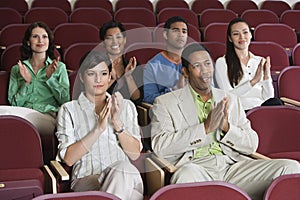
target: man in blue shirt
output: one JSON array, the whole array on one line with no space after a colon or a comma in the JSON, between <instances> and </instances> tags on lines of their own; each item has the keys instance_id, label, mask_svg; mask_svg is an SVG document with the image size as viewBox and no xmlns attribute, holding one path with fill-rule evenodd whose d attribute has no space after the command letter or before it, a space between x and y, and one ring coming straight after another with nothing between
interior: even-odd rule
<instances>
[{"instance_id":1,"label":"man in blue shirt","mask_svg":"<svg viewBox=\"0 0 300 200\"><path fill-rule=\"evenodd\" d=\"M174 16L166 21L164 27L163 36L166 41L166 49L155 56L148 62L145 68L144 75L144 101L152 104L156 97L181 87L185 86L185 79L182 74L181 71L182 66L181 61L181 54L186 44L188 36L188 23L182 18L178 16Z\"/></svg>"}]
</instances>

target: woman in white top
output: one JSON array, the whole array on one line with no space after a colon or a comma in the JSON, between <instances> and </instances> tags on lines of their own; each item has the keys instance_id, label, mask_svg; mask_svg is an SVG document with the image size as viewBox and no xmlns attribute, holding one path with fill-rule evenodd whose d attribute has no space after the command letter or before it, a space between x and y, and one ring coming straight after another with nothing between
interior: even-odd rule
<instances>
[{"instance_id":1,"label":"woman in white top","mask_svg":"<svg viewBox=\"0 0 300 200\"><path fill-rule=\"evenodd\" d=\"M119 92L109 95L107 91L111 77L111 65L107 57L99 52L93 51L83 57L81 66L79 70L79 76L83 91L80 95L78 99L63 104L59 111L57 119L57 137L59 142L57 159L63 161L69 166L73 166L72 171L72 179L71 188L75 191L99 190L114 194L123 200L139 199L143 199L143 183L139 172L135 166L131 164L130 160L134 160L139 157L142 146L140 134L140 130L137 120L137 114L134 104L129 100L124 99Z\"/></svg>"},{"instance_id":2,"label":"woman in white top","mask_svg":"<svg viewBox=\"0 0 300 200\"><path fill-rule=\"evenodd\" d=\"M253 54L249 51L249 47L252 36L249 26L246 21L240 18L235 18L229 23L227 31L226 56L217 58L215 70L215 83L218 88L231 92L240 97L244 110L249 110L255 107L259 106L267 100L274 97L274 91L270 69L271 68L270 61L270 57L264 58Z\"/></svg>"}]
</instances>

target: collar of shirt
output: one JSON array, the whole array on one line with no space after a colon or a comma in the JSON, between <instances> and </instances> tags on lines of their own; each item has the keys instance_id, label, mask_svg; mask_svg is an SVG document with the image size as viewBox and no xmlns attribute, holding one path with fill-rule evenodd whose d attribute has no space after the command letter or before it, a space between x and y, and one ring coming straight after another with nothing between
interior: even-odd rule
<instances>
[{"instance_id":1,"label":"collar of shirt","mask_svg":"<svg viewBox=\"0 0 300 200\"><path fill-rule=\"evenodd\" d=\"M189 86L191 91L192 96L195 103L196 108L199 120L200 123L204 122L204 121L207 117L212 108L213 102L214 104L214 99L212 94L211 93L211 98L204 102L199 94L195 92L191 86Z\"/></svg>"},{"instance_id":2,"label":"collar of shirt","mask_svg":"<svg viewBox=\"0 0 300 200\"><path fill-rule=\"evenodd\" d=\"M95 105L95 104L88 99L85 95L83 91L78 98L78 101L80 105L83 110L92 110L94 113ZM106 93L107 98L109 98L112 96L108 93Z\"/></svg>"},{"instance_id":3,"label":"collar of shirt","mask_svg":"<svg viewBox=\"0 0 300 200\"><path fill-rule=\"evenodd\" d=\"M163 56L168 60L176 65L180 65L181 63L181 58L179 62L178 60L177 62L169 57L168 56L166 52L167 51L163 51L161 52L162 56Z\"/></svg>"},{"instance_id":4,"label":"collar of shirt","mask_svg":"<svg viewBox=\"0 0 300 200\"><path fill-rule=\"evenodd\" d=\"M51 64L52 63L52 59L48 56L45 62L45 66L47 66ZM28 59L21 62L25 63L24 64L32 68L32 65L30 63L30 59Z\"/></svg>"}]
</instances>

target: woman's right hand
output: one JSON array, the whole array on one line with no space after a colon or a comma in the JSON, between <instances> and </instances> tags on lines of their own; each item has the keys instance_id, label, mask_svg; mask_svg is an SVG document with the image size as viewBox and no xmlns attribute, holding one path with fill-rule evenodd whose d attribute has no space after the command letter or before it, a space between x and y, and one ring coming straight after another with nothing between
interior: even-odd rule
<instances>
[{"instance_id":1,"label":"woman's right hand","mask_svg":"<svg viewBox=\"0 0 300 200\"><path fill-rule=\"evenodd\" d=\"M259 64L254 77L253 78L250 82L250 83L252 86L252 87L261 80L262 76L263 76L264 64L264 58L262 58Z\"/></svg>"},{"instance_id":2,"label":"woman's right hand","mask_svg":"<svg viewBox=\"0 0 300 200\"><path fill-rule=\"evenodd\" d=\"M99 118L98 122L97 129L101 131L99 132L103 132L106 128L108 123L108 118L110 114L111 106L111 101L112 101L110 97L106 102L105 106L103 108L99 114Z\"/></svg>"},{"instance_id":3,"label":"woman's right hand","mask_svg":"<svg viewBox=\"0 0 300 200\"><path fill-rule=\"evenodd\" d=\"M32 78L31 74L28 70L26 66L19 60L18 63L19 70L21 75L24 79L26 82L26 84L30 84L31 82L31 78Z\"/></svg>"}]
</instances>

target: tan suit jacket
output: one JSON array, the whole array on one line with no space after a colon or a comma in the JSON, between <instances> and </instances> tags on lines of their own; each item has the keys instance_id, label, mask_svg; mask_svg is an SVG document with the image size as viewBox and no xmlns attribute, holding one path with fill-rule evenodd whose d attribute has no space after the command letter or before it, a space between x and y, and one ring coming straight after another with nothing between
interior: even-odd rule
<instances>
[{"instance_id":1,"label":"tan suit jacket","mask_svg":"<svg viewBox=\"0 0 300 200\"><path fill-rule=\"evenodd\" d=\"M155 99L153 107L151 111L151 133L152 147L155 153L163 157L176 166L179 166L193 159L195 151L198 147L202 147L208 145L210 142L210 137L205 133L204 123L199 123L198 117L193 98L188 84L183 88L160 96ZM252 129L239 100L236 96L219 89L212 88L212 92L214 100L217 103L222 100L226 95L229 99L229 120L230 128L224 137L220 136L221 131L217 130L216 136L221 145L223 152L234 160L238 161L249 157L243 155L248 155L256 151L258 144L258 137L256 132Z\"/></svg>"}]
</instances>

